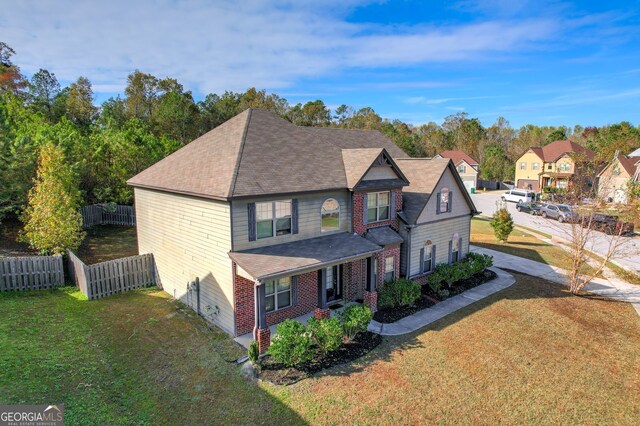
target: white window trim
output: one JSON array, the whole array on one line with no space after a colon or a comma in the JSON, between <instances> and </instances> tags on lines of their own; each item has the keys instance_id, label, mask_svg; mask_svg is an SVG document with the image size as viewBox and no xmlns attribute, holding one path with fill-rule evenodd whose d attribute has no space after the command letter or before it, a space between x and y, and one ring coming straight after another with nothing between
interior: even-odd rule
<instances>
[{"instance_id":1,"label":"white window trim","mask_svg":"<svg viewBox=\"0 0 640 426\"><path fill-rule=\"evenodd\" d=\"M431 264L432 258L432 252L434 245L435 244L426 244L423 246L424 250L424 255L421 267L422 271L422 273L429 273L433 271L435 266L435 265ZM427 261L427 257L431 267L427 270L425 267L425 262ZM429 255L427 256L427 248L429 248Z\"/></svg>"},{"instance_id":2,"label":"white window trim","mask_svg":"<svg viewBox=\"0 0 640 426\"><path fill-rule=\"evenodd\" d=\"M526 170L526 167L527 163L525 162L520 162L519 165L519 170Z\"/></svg>"},{"instance_id":3,"label":"white window trim","mask_svg":"<svg viewBox=\"0 0 640 426\"><path fill-rule=\"evenodd\" d=\"M291 235L293 230L293 224L292 199L287 200L279 200L260 202L256 202L256 219L255 223L256 229L256 240L261 240L271 238L283 237ZM257 218L258 210L258 205L263 204L268 204L271 203L272 209L272 235L265 237L260 237L258 233L258 222L262 222ZM290 232L287 234L277 235L277 219L281 219L289 217L291 221L290 224ZM289 216L277 217L276 214L276 202L286 203L290 203L290 209L291 213Z\"/></svg>"},{"instance_id":4,"label":"white window trim","mask_svg":"<svg viewBox=\"0 0 640 426\"><path fill-rule=\"evenodd\" d=\"M447 188L442 188L440 191L439 195L440 199L438 200L440 205L440 213L447 213L449 210L449 205L451 201L450 196L451 198L451 191ZM445 205L443 202L443 197L446 193L447 197L447 201ZM442 207L446 205L446 209Z\"/></svg>"},{"instance_id":5,"label":"white window trim","mask_svg":"<svg viewBox=\"0 0 640 426\"><path fill-rule=\"evenodd\" d=\"M536 162L535 162L533 163L532 164L532 170L539 170L540 166L540 163Z\"/></svg>"},{"instance_id":6,"label":"white window trim","mask_svg":"<svg viewBox=\"0 0 640 426\"><path fill-rule=\"evenodd\" d=\"M375 223L380 222L387 221L391 219L391 201L392 191L381 191L379 192L375 192L367 193L367 207L366 205L367 213L367 223ZM373 195L376 197L376 220L372 221L368 220L368 212L369 208L368 203L369 197ZM380 205L378 201L379 199L378 195L381 194L385 194L385 193L389 195L388 199L390 204L384 205ZM385 219L380 219L380 208L384 207L388 207L388 217Z\"/></svg>"},{"instance_id":7,"label":"white window trim","mask_svg":"<svg viewBox=\"0 0 640 426\"><path fill-rule=\"evenodd\" d=\"M292 281L291 277L284 277L280 278L271 280L267 280L267 282L272 281L274 284L274 292L270 294L266 293L266 287L265 288L265 299L270 296L274 295L274 309L272 310L266 311L267 313L276 311L288 308L293 306L293 302L292 297L293 297L292 288ZM284 293L289 292L289 303L287 306L279 307L278 304L278 295ZM289 278L289 289L287 290L278 291L278 281L285 278ZM266 286L266 281L264 285ZM266 300L265 303L266 306Z\"/></svg>"},{"instance_id":8,"label":"white window trim","mask_svg":"<svg viewBox=\"0 0 640 426\"><path fill-rule=\"evenodd\" d=\"M386 256L385 259L385 267L384 271L385 271L384 275L385 283L392 282L395 278L396 267L395 263L395 256ZM387 269L387 261L388 259L392 259L392 267L393 269L389 271ZM386 281L386 276L389 272L393 273L391 281Z\"/></svg>"},{"instance_id":9,"label":"white window trim","mask_svg":"<svg viewBox=\"0 0 640 426\"><path fill-rule=\"evenodd\" d=\"M341 210L340 203L334 198L328 198L322 203L321 207L320 216L320 227L321 233L328 233L333 232L340 231L341 227ZM331 214L333 213L337 213L338 215L338 225L336 229L327 230L323 230L322 221L322 216L325 214ZM322 207L326 202L331 200L335 201L337 205L337 209L335 210L327 211L323 212Z\"/></svg>"}]
</instances>

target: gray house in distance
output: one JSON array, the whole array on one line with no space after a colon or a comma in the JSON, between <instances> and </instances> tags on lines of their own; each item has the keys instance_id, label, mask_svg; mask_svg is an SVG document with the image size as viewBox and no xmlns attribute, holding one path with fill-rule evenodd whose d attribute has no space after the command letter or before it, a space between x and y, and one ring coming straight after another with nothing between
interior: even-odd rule
<instances>
[{"instance_id":1,"label":"gray house in distance","mask_svg":"<svg viewBox=\"0 0 640 426\"><path fill-rule=\"evenodd\" d=\"M173 296L186 301L199 300L193 305L233 337L253 332L263 352L270 343L269 325L313 312L316 317L329 317L331 304L358 300L376 310L378 291L388 282L404 275L421 281L440 262L455 262L468 252L470 219L476 211L453 164L448 160L412 159L379 132L328 128L299 127L266 111L249 109L204 135L127 181L135 191L139 253L153 253L163 289Z\"/></svg>"}]
</instances>

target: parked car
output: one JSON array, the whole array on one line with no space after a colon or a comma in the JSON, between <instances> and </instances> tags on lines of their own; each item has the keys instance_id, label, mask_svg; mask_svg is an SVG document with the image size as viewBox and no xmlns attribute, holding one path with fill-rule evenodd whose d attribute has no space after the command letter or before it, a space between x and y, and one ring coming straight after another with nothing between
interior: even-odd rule
<instances>
[{"instance_id":1,"label":"parked car","mask_svg":"<svg viewBox=\"0 0 640 426\"><path fill-rule=\"evenodd\" d=\"M582 226L585 227L589 226L592 228L610 235L634 235L634 224L630 222L625 222L619 219L618 215L595 213L590 216L587 216L582 219Z\"/></svg>"},{"instance_id":2,"label":"parked car","mask_svg":"<svg viewBox=\"0 0 640 426\"><path fill-rule=\"evenodd\" d=\"M541 207L541 213L542 217L555 219L562 223L563 222L577 222L579 219L579 215L571 209L570 205L562 204L546 204Z\"/></svg>"},{"instance_id":3,"label":"parked car","mask_svg":"<svg viewBox=\"0 0 640 426\"><path fill-rule=\"evenodd\" d=\"M532 215L540 215L541 207L542 206L538 203L534 202L518 202L516 206L516 210L520 212L523 212L528 213Z\"/></svg>"},{"instance_id":4,"label":"parked car","mask_svg":"<svg viewBox=\"0 0 640 426\"><path fill-rule=\"evenodd\" d=\"M503 201L514 202L518 203L519 202L528 203L535 201L535 194L530 191L518 189L514 189L507 191L503 194L501 198Z\"/></svg>"}]
</instances>

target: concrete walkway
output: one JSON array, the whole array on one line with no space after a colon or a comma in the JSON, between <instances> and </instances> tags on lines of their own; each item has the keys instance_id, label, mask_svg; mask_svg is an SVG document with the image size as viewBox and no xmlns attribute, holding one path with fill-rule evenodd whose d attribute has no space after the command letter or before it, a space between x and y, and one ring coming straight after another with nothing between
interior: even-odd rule
<instances>
[{"instance_id":1,"label":"concrete walkway","mask_svg":"<svg viewBox=\"0 0 640 426\"><path fill-rule=\"evenodd\" d=\"M563 285L567 285L566 277L569 273L567 270L539 262L496 251L475 246L471 246L469 250L493 256L493 262L495 267L502 268L506 268L545 279ZM635 310L640 316L640 286L631 284L613 277L607 278L595 278L583 288L585 291L614 300L631 303Z\"/></svg>"},{"instance_id":2,"label":"concrete walkway","mask_svg":"<svg viewBox=\"0 0 640 426\"><path fill-rule=\"evenodd\" d=\"M415 331L432 323L460 309L476 302L508 287L515 283L515 279L512 275L497 268L490 268L499 276L491 281L474 288L468 290L463 293L445 300L433 306L389 324L383 324L376 321L371 321L368 330L383 335L392 336L401 335Z\"/></svg>"}]
</instances>

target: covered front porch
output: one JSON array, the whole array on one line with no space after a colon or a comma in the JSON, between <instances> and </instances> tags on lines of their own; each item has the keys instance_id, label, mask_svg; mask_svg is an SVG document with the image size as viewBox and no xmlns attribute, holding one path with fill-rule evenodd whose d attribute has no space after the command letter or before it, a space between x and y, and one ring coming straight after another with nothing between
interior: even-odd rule
<instances>
[{"instance_id":1,"label":"covered front porch","mask_svg":"<svg viewBox=\"0 0 640 426\"><path fill-rule=\"evenodd\" d=\"M375 312L377 305L377 284L380 273L375 269L380 263L378 259L384 248L367 239L351 233L340 233L300 241L230 253L234 271L235 333L241 343L249 339L258 341L262 353L266 350L277 324L287 319L300 319L305 321L312 316L322 318L331 316L331 307L357 301L367 303Z\"/></svg>"},{"instance_id":2,"label":"covered front porch","mask_svg":"<svg viewBox=\"0 0 640 426\"><path fill-rule=\"evenodd\" d=\"M572 175L571 173L545 172L540 175L541 185L541 189L550 188L566 189L568 186L568 182Z\"/></svg>"}]
</instances>

